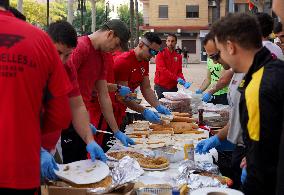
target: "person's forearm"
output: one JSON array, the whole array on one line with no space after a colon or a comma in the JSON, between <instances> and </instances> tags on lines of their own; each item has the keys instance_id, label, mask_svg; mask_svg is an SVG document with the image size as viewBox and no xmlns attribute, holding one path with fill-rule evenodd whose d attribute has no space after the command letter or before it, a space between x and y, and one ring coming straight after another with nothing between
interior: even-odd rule
<instances>
[{"instance_id":1,"label":"person's forearm","mask_svg":"<svg viewBox=\"0 0 284 195\"><path fill-rule=\"evenodd\" d=\"M222 141L227 139L228 131L229 127L229 123L227 123L227 125L221 129L219 131L217 134L218 138Z\"/></svg>"},{"instance_id":2,"label":"person's forearm","mask_svg":"<svg viewBox=\"0 0 284 195\"><path fill-rule=\"evenodd\" d=\"M113 132L119 129L119 128L115 119L112 106L112 102L109 96L109 94L105 95L100 95L99 93L98 99L100 104L101 112L102 112L105 119L108 124L112 130Z\"/></svg>"},{"instance_id":3,"label":"person's forearm","mask_svg":"<svg viewBox=\"0 0 284 195\"><path fill-rule=\"evenodd\" d=\"M205 79L199 89L203 92L204 91L208 88L211 82L209 79Z\"/></svg>"},{"instance_id":4,"label":"person's forearm","mask_svg":"<svg viewBox=\"0 0 284 195\"><path fill-rule=\"evenodd\" d=\"M222 79L220 79L208 92L211 94L213 94L217 92L227 86L228 86L228 85L227 81L225 81Z\"/></svg>"},{"instance_id":5,"label":"person's forearm","mask_svg":"<svg viewBox=\"0 0 284 195\"><path fill-rule=\"evenodd\" d=\"M231 80L234 73L232 72L234 71L228 70L221 72L223 73L219 80L218 81L208 92L212 94L213 94L227 86L228 86Z\"/></svg>"},{"instance_id":6,"label":"person's forearm","mask_svg":"<svg viewBox=\"0 0 284 195\"><path fill-rule=\"evenodd\" d=\"M160 105L160 103L157 98L154 92L151 88L145 88L141 87L141 91L143 96L145 99L151 106L155 108L159 105Z\"/></svg>"},{"instance_id":7,"label":"person's forearm","mask_svg":"<svg viewBox=\"0 0 284 195\"><path fill-rule=\"evenodd\" d=\"M145 109L146 108L140 105L134 101L123 101L123 102L125 105L126 106L132 110L133 110L139 113L143 113Z\"/></svg>"},{"instance_id":8,"label":"person's forearm","mask_svg":"<svg viewBox=\"0 0 284 195\"><path fill-rule=\"evenodd\" d=\"M70 98L70 103L72 115L72 123L75 129L78 134L83 140L86 144L87 144L93 141L94 140L92 131L90 128L90 122L89 115L88 111L87 111L82 99L77 100L72 98Z\"/></svg>"},{"instance_id":9,"label":"person's forearm","mask_svg":"<svg viewBox=\"0 0 284 195\"><path fill-rule=\"evenodd\" d=\"M284 4L283 0L273 0L273 3L272 8L275 13L280 17L282 23L284 24Z\"/></svg>"}]
</instances>

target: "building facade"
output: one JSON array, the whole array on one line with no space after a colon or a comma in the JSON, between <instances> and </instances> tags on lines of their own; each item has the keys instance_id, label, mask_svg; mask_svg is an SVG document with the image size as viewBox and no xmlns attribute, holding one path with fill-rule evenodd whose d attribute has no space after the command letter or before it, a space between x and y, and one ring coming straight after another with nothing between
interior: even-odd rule
<instances>
[{"instance_id":1,"label":"building facade","mask_svg":"<svg viewBox=\"0 0 284 195\"><path fill-rule=\"evenodd\" d=\"M143 4L143 11L144 23L142 27L141 25L141 30L146 31L157 32L165 43L166 36L170 33L173 33L177 35L178 39L177 45L182 49L185 48L189 53L189 63L199 63L202 61L206 61L207 57L202 44L204 37L208 32L210 25L217 19L225 15L226 11L227 1L225 0L220 0L220 6L217 5L216 0L169 0L140 0Z\"/></svg>"}]
</instances>

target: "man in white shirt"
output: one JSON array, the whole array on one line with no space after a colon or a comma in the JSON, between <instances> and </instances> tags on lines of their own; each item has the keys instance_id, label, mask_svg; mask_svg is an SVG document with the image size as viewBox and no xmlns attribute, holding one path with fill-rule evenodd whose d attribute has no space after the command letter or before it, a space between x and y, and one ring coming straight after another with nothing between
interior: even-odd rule
<instances>
[{"instance_id":1,"label":"man in white shirt","mask_svg":"<svg viewBox=\"0 0 284 195\"><path fill-rule=\"evenodd\" d=\"M269 35L272 33L273 29L273 19L269 14L265 13L257 13L256 16L261 28L262 38L262 42L265 47L270 50L270 52L276 56L277 56L278 59L284 60L284 56L282 51L280 47L270 41L269 40Z\"/></svg>"}]
</instances>

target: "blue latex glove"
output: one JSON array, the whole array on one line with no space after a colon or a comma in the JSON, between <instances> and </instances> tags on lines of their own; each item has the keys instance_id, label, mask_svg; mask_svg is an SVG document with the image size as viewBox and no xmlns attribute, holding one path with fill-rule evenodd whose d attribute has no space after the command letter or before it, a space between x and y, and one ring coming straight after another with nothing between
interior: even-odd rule
<instances>
[{"instance_id":1,"label":"blue latex glove","mask_svg":"<svg viewBox=\"0 0 284 195\"><path fill-rule=\"evenodd\" d=\"M198 94L202 94L202 90L200 89L198 89L198 91L197 89L195 93Z\"/></svg>"},{"instance_id":2,"label":"blue latex glove","mask_svg":"<svg viewBox=\"0 0 284 195\"><path fill-rule=\"evenodd\" d=\"M89 124L89 125L91 129L93 134L96 134L96 129L97 131L96 127L91 124Z\"/></svg>"},{"instance_id":3,"label":"blue latex glove","mask_svg":"<svg viewBox=\"0 0 284 195\"><path fill-rule=\"evenodd\" d=\"M167 115L171 115L171 113L169 109L164 106L160 104L161 105L159 105L155 108L159 113Z\"/></svg>"},{"instance_id":4,"label":"blue latex glove","mask_svg":"<svg viewBox=\"0 0 284 195\"><path fill-rule=\"evenodd\" d=\"M202 101L206 102L206 103L210 101L212 98L212 94L208 93L205 93L202 98Z\"/></svg>"},{"instance_id":5,"label":"blue latex glove","mask_svg":"<svg viewBox=\"0 0 284 195\"><path fill-rule=\"evenodd\" d=\"M241 178L241 183L244 184L247 176L247 173L246 168L244 168L242 169Z\"/></svg>"},{"instance_id":6,"label":"blue latex glove","mask_svg":"<svg viewBox=\"0 0 284 195\"><path fill-rule=\"evenodd\" d=\"M146 120L147 120L154 123L161 123L161 122L160 118L158 114L148 109L145 109L142 114Z\"/></svg>"},{"instance_id":7,"label":"blue latex glove","mask_svg":"<svg viewBox=\"0 0 284 195\"><path fill-rule=\"evenodd\" d=\"M115 137L120 140L123 145L127 147L129 146L127 145L134 145L135 143L133 140L119 130L117 130L114 134Z\"/></svg>"},{"instance_id":8,"label":"blue latex glove","mask_svg":"<svg viewBox=\"0 0 284 195\"><path fill-rule=\"evenodd\" d=\"M129 87L118 85L118 91L120 96L125 97L131 93L131 91Z\"/></svg>"},{"instance_id":9,"label":"blue latex glove","mask_svg":"<svg viewBox=\"0 0 284 195\"><path fill-rule=\"evenodd\" d=\"M177 81L180 85L184 85L186 83L185 80L181 79L183 78L178 78Z\"/></svg>"},{"instance_id":10,"label":"blue latex glove","mask_svg":"<svg viewBox=\"0 0 284 195\"><path fill-rule=\"evenodd\" d=\"M191 85L191 83L189 82L185 82L185 84L183 85L185 89L188 89Z\"/></svg>"},{"instance_id":11,"label":"blue latex glove","mask_svg":"<svg viewBox=\"0 0 284 195\"><path fill-rule=\"evenodd\" d=\"M41 176L44 178L48 178L50 180L56 180L57 178L57 177L54 172L54 168L55 170L59 170L59 169L52 155L47 151L42 148L41 149L41 167Z\"/></svg>"},{"instance_id":12,"label":"blue latex glove","mask_svg":"<svg viewBox=\"0 0 284 195\"><path fill-rule=\"evenodd\" d=\"M221 143L217 135L215 135L207 139L201 141L197 144L196 149L195 148L196 153L202 154L206 154L211 149L215 147L220 145Z\"/></svg>"},{"instance_id":13,"label":"blue latex glove","mask_svg":"<svg viewBox=\"0 0 284 195\"><path fill-rule=\"evenodd\" d=\"M106 162L107 158L105 155L105 154L102 148L94 141L90 142L86 147L86 149L90 154L92 162L93 160L94 162L96 158L99 158L101 161Z\"/></svg>"}]
</instances>

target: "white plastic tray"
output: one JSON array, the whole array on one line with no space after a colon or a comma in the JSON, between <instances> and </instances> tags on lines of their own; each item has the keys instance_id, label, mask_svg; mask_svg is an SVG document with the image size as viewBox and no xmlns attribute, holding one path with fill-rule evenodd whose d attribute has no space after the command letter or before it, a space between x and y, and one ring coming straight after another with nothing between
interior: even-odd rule
<instances>
[{"instance_id":1,"label":"white plastic tray","mask_svg":"<svg viewBox=\"0 0 284 195\"><path fill-rule=\"evenodd\" d=\"M80 160L82 161L77 161L72 163L66 164L58 165L59 169L59 171L55 170L55 174L60 178L67 181L77 184L87 184L96 183L102 180L107 176L109 175L109 168L106 164L101 161L97 160L94 163L90 160Z\"/></svg>"}]
</instances>

